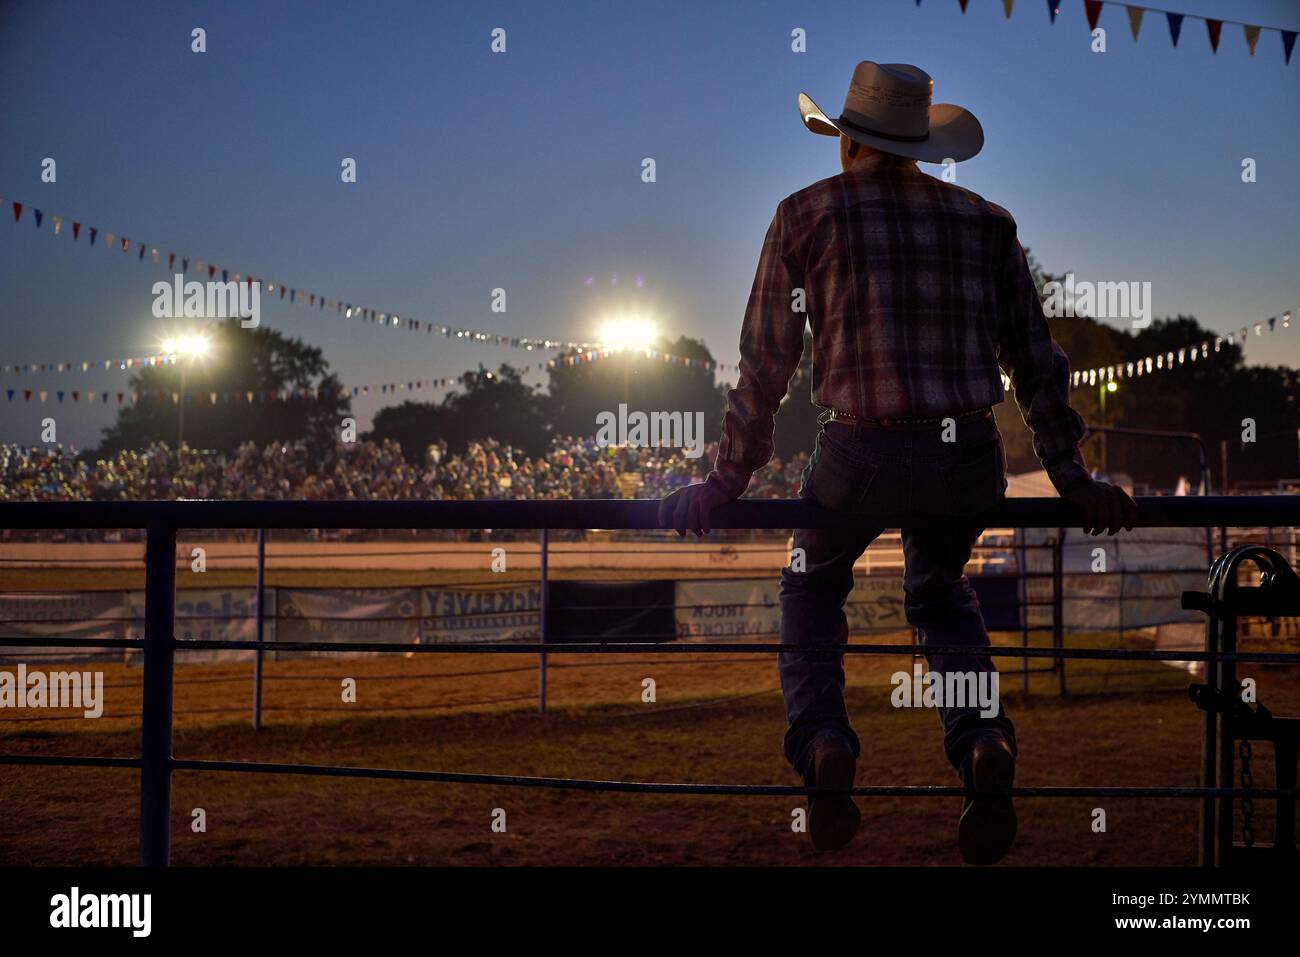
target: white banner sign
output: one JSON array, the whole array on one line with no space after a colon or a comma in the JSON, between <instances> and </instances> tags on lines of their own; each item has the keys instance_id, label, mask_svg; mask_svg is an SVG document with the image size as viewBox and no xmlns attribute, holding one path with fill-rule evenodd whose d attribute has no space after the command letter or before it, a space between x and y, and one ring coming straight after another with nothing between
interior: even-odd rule
<instances>
[{"instance_id":1,"label":"white banner sign","mask_svg":"<svg viewBox=\"0 0 1300 957\"><path fill-rule=\"evenodd\" d=\"M773 638L780 636L779 579L765 578L730 580L678 581L676 588L676 614L677 634L680 639ZM845 608L850 634L878 634L908 629L903 608L902 580L887 576L857 576Z\"/></svg>"}]
</instances>

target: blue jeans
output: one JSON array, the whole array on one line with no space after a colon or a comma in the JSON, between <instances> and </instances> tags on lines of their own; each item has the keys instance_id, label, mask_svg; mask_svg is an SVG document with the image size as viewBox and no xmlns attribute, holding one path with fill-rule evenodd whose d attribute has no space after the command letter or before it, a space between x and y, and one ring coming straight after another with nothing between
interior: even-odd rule
<instances>
[{"instance_id":1,"label":"blue jeans","mask_svg":"<svg viewBox=\"0 0 1300 957\"><path fill-rule=\"evenodd\" d=\"M883 518L902 519L904 607L908 622L917 629L920 645L986 647L990 644L976 596L963 570L984 527L980 517L1001 499L1006 488L1004 451L992 413L957 419L946 431L942 424L893 428L825 422L801 482L801 494L828 509L853 515L882 516L881 525L795 530L794 547L802 550L803 570L783 569L780 592L782 644L825 646L825 650L780 653L780 676L789 724L783 749L793 768L811 785L811 745L822 731L838 732L858 755L861 746L850 725L844 701L843 645L848 639L848 624L842 607L853 586L853 565L866 548L887 526ZM949 702L938 708L947 758L958 771L975 736L993 730L1002 731L1015 754L1014 727L999 703L996 716L983 717L979 706L954 706ZM931 672L997 672L989 656L984 654L927 655Z\"/></svg>"}]
</instances>

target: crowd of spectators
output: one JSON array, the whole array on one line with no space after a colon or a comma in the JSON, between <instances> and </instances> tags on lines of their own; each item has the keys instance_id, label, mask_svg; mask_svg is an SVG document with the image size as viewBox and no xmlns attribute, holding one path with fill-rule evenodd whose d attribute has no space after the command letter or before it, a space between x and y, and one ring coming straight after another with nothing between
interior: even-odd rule
<instances>
[{"instance_id":1,"label":"crowd of spectators","mask_svg":"<svg viewBox=\"0 0 1300 957\"><path fill-rule=\"evenodd\" d=\"M106 458L80 457L59 446L31 448L0 444L0 501L113 501L190 498L238 500L370 500L658 498L682 485L703 480L716 456L716 445L708 445L700 459L686 458L682 449L599 446L593 438L557 438L545 454L534 458L507 444L488 439L471 443L464 453L450 453L445 443L429 446L423 464L407 463L399 446L391 440L343 444L314 455L303 442L276 443L260 448L249 442L230 454L157 444L141 450L123 451ZM796 497L807 456L801 455L786 463L777 459L754 477L747 494L750 498Z\"/></svg>"}]
</instances>

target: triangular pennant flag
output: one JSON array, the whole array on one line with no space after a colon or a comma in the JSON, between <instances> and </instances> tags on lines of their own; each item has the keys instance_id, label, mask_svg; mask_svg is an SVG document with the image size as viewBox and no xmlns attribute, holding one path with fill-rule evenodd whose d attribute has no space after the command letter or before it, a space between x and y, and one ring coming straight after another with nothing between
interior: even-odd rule
<instances>
[{"instance_id":1,"label":"triangular pennant flag","mask_svg":"<svg viewBox=\"0 0 1300 957\"><path fill-rule=\"evenodd\" d=\"M1128 5L1126 9L1130 25L1132 36L1136 43L1138 39L1143 17L1146 8Z\"/></svg>"},{"instance_id":2,"label":"triangular pennant flag","mask_svg":"<svg viewBox=\"0 0 1300 957\"><path fill-rule=\"evenodd\" d=\"M1297 31L1280 30L1280 32L1284 48L1285 62L1288 66L1294 48L1297 36Z\"/></svg>"},{"instance_id":3,"label":"triangular pennant flag","mask_svg":"<svg viewBox=\"0 0 1300 957\"><path fill-rule=\"evenodd\" d=\"M139 249L138 260L143 261L144 256L146 249L145 243L141 242L139 245Z\"/></svg>"},{"instance_id":4,"label":"triangular pennant flag","mask_svg":"<svg viewBox=\"0 0 1300 957\"><path fill-rule=\"evenodd\" d=\"M174 268L174 264L176 256L174 252L169 253L168 264L168 269L170 270Z\"/></svg>"},{"instance_id":5,"label":"triangular pennant flag","mask_svg":"<svg viewBox=\"0 0 1300 957\"><path fill-rule=\"evenodd\" d=\"M1099 16L1103 5L1102 0L1084 0L1085 9L1090 29L1091 30L1097 29Z\"/></svg>"},{"instance_id":6,"label":"triangular pennant flag","mask_svg":"<svg viewBox=\"0 0 1300 957\"><path fill-rule=\"evenodd\" d=\"M106 248L112 249L115 244L115 238L114 233L108 232L105 234L106 238Z\"/></svg>"},{"instance_id":7,"label":"triangular pennant flag","mask_svg":"<svg viewBox=\"0 0 1300 957\"><path fill-rule=\"evenodd\" d=\"M1184 18L1183 14L1167 13L1166 14L1173 46L1176 48L1181 30L1181 26Z\"/></svg>"},{"instance_id":8,"label":"triangular pennant flag","mask_svg":"<svg viewBox=\"0 0 1300 957\"><path fill-rule=\"evenodd\" d=\"M52 215L52 224L55 236L60 235L63 221L63 217L59 215Z\"/></svg>"},{"instance_id":9,"label":"triangular pennant flag","mask_svg":"<svg viewBox=\"0 0 1300 957\"><path fill-rule=\"evenodd\" d=\"M209 280L213 279L215 275L215 271L216 267L213 265L209 265L208 270Z\"/></svg>"},{"instance_id":10,"label":"triangular pennant flag","mask_svg":"<svg viewBox=\"0 0 1300 957\"><path fill-rule=\"evenodd\" d=\"M1213 54L1217 52L1217 48L1220 37L1222 24L1222 20L1210 19L1206 18L1206 22L1208 35Z\"/></svg>"},{"instance_id":11,"label":"triangular pennant flag","mask_svg":"<svg viewBox=\"0 0 1300 957\"><path fill-rule=\"evenodd\" d=\"M90 227L88 237L89 245L93 247L97 239L98 229L94 227Z\"/></svg>"},{"instance_id":12,"label":"triangular pennant flag","mask_svg":"<svg viewBox=\"0 0 1300 957\"><path fill-rule=\"evenodd\" d=\"M1047 0L1047 5L1049 11L1050 21L1054 24L1056 18L1059 13L1059 0Z\"/></svg>"},{"instance_id":13,"label":"triangular pennant flag","mask_svg":"<svg viewBox=\"0 0 1300 957\"><path fill-rule=\"evenodd\" d=\"M22 214L23 206L22 202L14 201L12 204L15 222L19 222Z\"/></svg>"},{"instance_id":14,"label":"triangular pennant flag","mask_svg":"<svg viewBox=\"0 0 1300 957\"><path fill-rule=\"evenodd\" d=\"M1011 18L1014 4L1014 0L1003 0L1004 11L1006 20Z\"/></svg>"},{"instance_id":15,"label":"triangular pennant flag","mask_svg":"<svg viewBox=\"0 0 1300 957\"><path fill-rule=\"evenodd\" d=\"M1243 24L1243 28L1245 40L1248 46L1249 55L1253 57L1256 52L1256 48L1261 28L1255 25Z\"/></svg>"},{"instance_id":16,"label":"triangular pennant flag","mask_svg":"<svg viewBox=\"0 0 1300 957\"><path fill-rule=\"evenodd\" d=\"M81 228L81 223L74 220L73 227L73 232L74 242L79 240L79 236Z\"/></svg>"},{"instance_id":17,"label":"triangular pennant flag","mask_svg":"<svg viewBox=\"0 0 1300 957\"><path fill-rule=\"evenodd\" d=\"M121 250L125 253L129 252L129 248L130 242L128 237L123 236L121 239Z\"/></svg>"},{"instance_id":18,"label":"triangular pennant flag","mask_svg":"<svg viewBox=\"0 0 1300 957\"><path fill-rule=\"evenodd\" d=\"M960 8L963 14L967 11L968 0L958 0Z\"/></svg>"},{"instance_id":19,"label":"triangular pennant flag","mask_svg":"<svg viewBox=\"0 0 1300 957\"><path fill-rule=\"evenodd\" d=\"M39 230L42 224L44 216L42 210L34 208L33 212L36 226Z\"/></svg>"}]
</instances>

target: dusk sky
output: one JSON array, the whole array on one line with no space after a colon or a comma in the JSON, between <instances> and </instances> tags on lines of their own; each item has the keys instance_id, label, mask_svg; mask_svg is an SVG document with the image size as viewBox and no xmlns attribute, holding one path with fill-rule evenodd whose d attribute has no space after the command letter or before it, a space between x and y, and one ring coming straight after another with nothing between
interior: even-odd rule
<instances>
[{"instance_id":1,"label":"dusk sky","mask_svg":"<svg viewBox=\"0 0 1300 957\"><path fill-rule=\"evenodd\" d=\"M1 364L105 359L156 352L168 322L151 316L152 286L167 269L103 249L103 231L284 284L415 318L518 336L593 339L604 315L624 307L651 313L665 333L701 336L722 363L736 362L739 324L765 230L781 198L839 170L836 141L804 131L794 105L801 89L836 116L857 61L914 62L935 77L935 101L962 104L978 115L987 137L983 153L957 168L957 182L1012 211L1024 241L1048 270L1100 281L1151 281L1156 317L1185 313L1224 333L1300 306L1300 50L1284 65L1280 34L1267 28L1252 59L1238 25L1226 24L1215 56L1202 21L1187 19L1175 50L1163 14L1149 13L1134 44L1122 4L1104 6L1108 53L1093 54L1082 0L1063 0L1054 26L1042 0L1019 0L1009 22L998 0L923 0L798 3L655 3L11 2L0 3L0 300L4 305ZM545 356L360 323L264 298L263 324L319 345L346 386L441 377L506 362L536 366ZM114 414L100 405L4 402L4 389L123 390L128 372L0 375L0 441L38 444L41 416L57 414L64 443L92 445ZM1162 0L1169 9L1300 31L1296 0ZM1248 345L1249 361L1300 366L1300 320ZM97 248L69 236L72 219L102 230ZM390 396L353 399L363 426ZM342 158L357 159L357 183L340 182ZM207 53L190 52L192 28L207 30ZM491 312L492 288L507 290L508 312ZM507 53L489 51L493 28L506 29ZM791 52L792 29L806 29L808 52ZM658 182L642 183L642 158L655 158ZM57 160L57 183L41 182L43 158ZM1258 182L1242 183L1241 161L1257 160ZM10 202L28 207L15 225ZM56 238L49 216L67 220ZM31 207L48 217L37 231Z\"/></svg>"}]
</instances>

